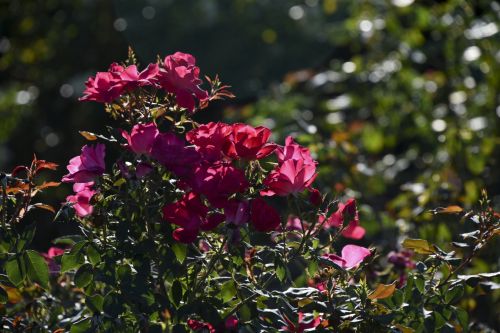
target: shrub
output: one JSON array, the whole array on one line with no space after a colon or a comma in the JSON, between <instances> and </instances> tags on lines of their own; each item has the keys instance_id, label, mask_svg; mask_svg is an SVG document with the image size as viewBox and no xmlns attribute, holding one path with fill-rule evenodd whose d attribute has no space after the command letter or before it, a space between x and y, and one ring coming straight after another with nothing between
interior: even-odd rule
<instances>
[{"instance_id":1,"label":"shrub","mask_svg":"<svg viewBox=\"0 0 500 333\"><path fill-rule=\"evenodd\" d=\"M200 71L193 56L178 52L139 71L131 51L128 60L88 79L82 100L104 103L106 111L118 124L103 135L80 131L89 142L69 163L63 182L73 184L73 192L56 214L55 221L79 220L81 233L54 239L55 247L42 255L29 248L36 225L20 229L19 222L33 207L54 210L51 206L30 202L38 192L59 184L52 182L37 184L37 175L44 169L55 169L55 164L35 159L29 167L16 167L11 174L2 174L2 220L0 294L3 327L9 331L132 332L184 332L188 330L218 332L307 331L369 331L373 332L474 331L466 312L458 305L465 293L499 288L493 280L499 273L460 274L500 229L499 215L491 209L485 191L478 210L465 211L456 205L438 209L434 213L458 215L471 231L460 236L462 240L453 244L458 251L446 251L424 239L406 239L401 243L405 250L386 254L382 248L361 246L365 230L354 198L332 198L330 193L322 194L313 187L318 165L308 149L288 136L283 145L270 141L271 132L267 127L220 123L197 124L191 117L215 100L233 96L218 78L207 80L210 85L208 92L201 87Z\"/></svg>"}]
</instances>

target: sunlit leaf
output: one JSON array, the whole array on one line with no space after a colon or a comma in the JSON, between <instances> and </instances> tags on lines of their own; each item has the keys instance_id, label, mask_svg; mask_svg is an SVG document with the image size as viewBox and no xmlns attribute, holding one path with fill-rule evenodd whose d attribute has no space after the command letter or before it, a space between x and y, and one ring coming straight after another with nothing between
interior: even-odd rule
<instances>
[{"instance_id":1,"label":"sunlit leaf","mask_svg":"<svg viewBox=\"0 0 500 333\"><path fill-rule=\"evenodd\" d=\"M97 136L94 134L90 132L86 131L79 131L79 132L83 137L89 141L93 141L97 140Z\"/></svg>"},{"instance_id":2,"label":"sunlit leaf","mask_svg":"<svg viewBox=\"0 0 500 333\"><path fill-rule=\"evenodd\" d=\"M428 243L428 241L421 239L405 239L401 245L405 248L410 249L420 254L432 254L436 251L434 246Z\"/></svg>"},{"instance_id":3,"label":"sunlit leaf","mask_svg":"<svg viewBox=\"0 0 500 333\"><path fill-rule=\"evenodd\" d=\"M378 299L382 299L390 297L394 292L396 289L396 282L391 283L393 284L388 285L382 284L378 284L378 285L374 291L368 295L368 298L373 300Z\"/></svg>"}]
</instances>

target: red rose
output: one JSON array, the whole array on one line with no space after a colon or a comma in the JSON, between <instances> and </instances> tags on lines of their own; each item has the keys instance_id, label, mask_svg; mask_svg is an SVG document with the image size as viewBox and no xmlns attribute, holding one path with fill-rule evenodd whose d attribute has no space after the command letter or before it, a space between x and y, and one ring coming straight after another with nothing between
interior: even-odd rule
<instances>
[{"instance_id":1,"label":"red rose","mask_svg":"<svg viewBox=\"0 0 500 333\"><path fill-rule=\"evenodd\" d=\"M202 102L208 98L208 93L200 88L199 86L202 82L199 78L199 68L195 66L195 59L192 55L180 52L176 52L175 54L167 56L164 60L163 67L160 71L158 77L159 85L168 92L175 94L177 100L177 104L182 107L187 109L192 112L195 108L195 98Z\"/></svg>"},{"instance_id":2,"label":"red rose","mask_svg":"<svg viewBox=\"0 0 500 333\"><path fill-rule=\"evenodd\" d=\"M276 149L276 145L268 143L267 142L271 133L270 129L260 126L255 128L245 124L238 123L231 126L231 139L224 148L224 151L226 155L232 158L240 158L249 160L260 159L266 157Z\"/></svg>"},{"instance_id":3,"label":"red rose","mask_svg":"<svg viewBox=\"0 0 500 333\"><path fill-rule=\"evenodd\" d=\"M257 198L251 201L251 222L254 227L257 231L263 232L267 232L276 230L280 225L280 216L276 209L271 206L267 204L265 200L261 198Z\"/></svg>"}]
</instances>

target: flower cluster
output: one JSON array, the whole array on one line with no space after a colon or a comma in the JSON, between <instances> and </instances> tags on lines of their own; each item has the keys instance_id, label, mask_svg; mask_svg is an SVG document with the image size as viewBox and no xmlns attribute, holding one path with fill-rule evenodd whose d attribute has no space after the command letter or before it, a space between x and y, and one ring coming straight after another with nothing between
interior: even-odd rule
<instances>
[{"instance_id":1,"label":"flower cluster","mask_svg":"<svg viewBox=\"0 0 500 333\"><path fill-rule=\"evenodd\" d=\"M311 239L322 233L354 239L361 239L366 231L361 227L355 200L351 198L344 202L327 202L318 189L313 187L318 165L309 149L300 145L289 135L283 145L273 142L271 130L265 127L238 123L211 122L197 125L190 117L209 100L217 99L220 84L211 82L210 94L202 88L194 56L178 52L165 58L161 64L150 64L141 72L135 64L127 65L112 64L107 72L101 72L88 79L83 99L114 104L108 108L130 113L124 116L125 128L111 133L112 138L92 136L92 140L103 138L119 147L121 155L111 168L112 174L102 177L105 172L105 148L103 143L84 146L80 155L70 160L63 182L73 183L74 194L66 198L82 220L93 213L95 206L101 204L99 198L114 197L120 184L130 184L130 191L139 186L142 190L122 202L134 201L135 205L122 209L140 209L129 218L136 218L146 210L152 210L145 219L148 237L155 233L150 220L152 215L166 222L160 230L169 230L175 242L190 244L200 239L199 248L204 255L214 251L213 241L224 237L218 253L228 247L227 238L235 245L241 240L247 241L249 233L271 233L271 241L277 246L288 239L299 240L293 251L284 249L282 261L293 259ZM339 255L323 251L316 258L322 262L346 271L355 271L371 253L369 249L355 245L345 245ZM239 325L237 316L229 316L215 324L209 321L199 321L189 316L186 323L193 330L207 330L211 332L236 331ZM288 315L282 314L283 331L300 332L320 326L322 316L306 316L300 311L297 320L290 320ZM291 215L281 207L285 201L297 208ZM244 260L249 266L256 249L248 249L244 253L252 253ZM159 98L155 93L162 90L168 93ZM247 266L248 274L252 276L251 267ZM103 206L98 212L105 212L107 208ZM327 288L324 281L320 290ZM302 213L300 206L309 211ZM208 274L214 267L209 265Z\"/></svg>"},{"instance_id":2,"label":"flower cluster","mask_svg":"<svg viewBox=\"0 0 500 333\"><path fill-rule=\"evenodd\" d=\"M199 87L202 82L199 78L200 70L195 64L195 58L191 55L180 52L173 54L166 57L161 65L153 63L148 65L143 71L139 72L136 65L124 66L114 63L109 68L107 72L98 72L94 77L90 77L85 84L86 88L83 96L80 100L87 101L93 101L107 103L111 103L125 93L133 90L139 87L144 87L148 86L157 89L162 89L167 92L175 95L178 105L191 111L195 110L196 100L203 102L208 98L208 93Z\"/></svg>"},{"instance_id":3,"label":"flower cluster","mask_svg":"<svg viewBox=\"0 0 500 333\"><path fill-rule=\"evenodd\" d=\"M70 160L70 163L67 167L69 174L65 175L61 180L64 182L74 183L73 188L75 194L67 197L67 202L73 204L73 207L78 216L84 217L93 213L93 207L90 203L93 196L97 193L93 188L95 181L105 172L105 164L104 160L105 156L105 146L102 144L98 144L94 146L89 146L87 145L83 147L81 155L75 157Z\"/></svg>"}]
</instances>

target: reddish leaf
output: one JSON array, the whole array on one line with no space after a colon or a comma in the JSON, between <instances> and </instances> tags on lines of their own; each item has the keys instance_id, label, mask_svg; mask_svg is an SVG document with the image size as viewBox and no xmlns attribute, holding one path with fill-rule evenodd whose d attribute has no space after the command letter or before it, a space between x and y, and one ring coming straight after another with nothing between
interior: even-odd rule
<instances>
[{"instance_id":1,"label":"reddish leaf","mask_svg":"<svg viewBox=\"0 0 500 333\"><path fill-rule=\"evenodd\" d=\"M36 160L35 163L35 174L44 169L56 170L58 166L58 164L52 162L48 162L44 160Z\"/></svg>"},{"instance_id":2,"label":"reddish leaf","mask_svg":"<svg viewBox=\"0 0 500 333\"><path fill-rule=\"evenodd\" d=\"M45 182L35 188L38 190L42 190L51 187L56 187L60 185L60 182Z\"/></svg>"}]
</instances>

